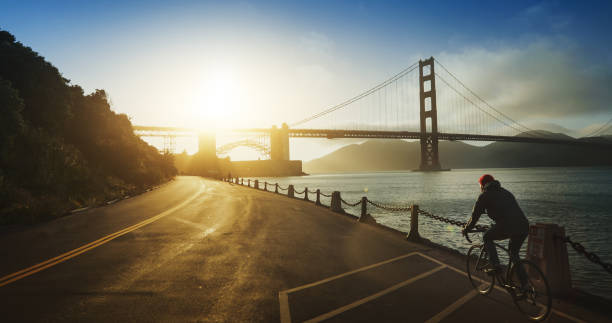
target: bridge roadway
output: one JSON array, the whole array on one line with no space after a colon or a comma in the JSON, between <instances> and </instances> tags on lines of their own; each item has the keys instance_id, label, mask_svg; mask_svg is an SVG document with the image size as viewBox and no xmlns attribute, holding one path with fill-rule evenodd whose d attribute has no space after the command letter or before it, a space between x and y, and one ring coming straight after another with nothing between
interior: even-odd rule
<instances>
[{"instance_id":1,"label":"bridge roadway","mask_svg":"<svg viewBox=\"0 0 612 323\"><path fill-rule=\"evenodd\" d=\"M507 294L496 290L488 297L474 295L464 272L462 259L439 249L407 242L402 235L371 226L306 202L227 183L191 177L180 177L159 189L107 206L68 216L29 228L4 232L0 238L0 321L6 322L297 322L306 320L344 322L418 322L427 320L519 322L523 321ZM557 302L551 322L604 321L605 317L575 305Z\"/></svg>"}]
</instances>

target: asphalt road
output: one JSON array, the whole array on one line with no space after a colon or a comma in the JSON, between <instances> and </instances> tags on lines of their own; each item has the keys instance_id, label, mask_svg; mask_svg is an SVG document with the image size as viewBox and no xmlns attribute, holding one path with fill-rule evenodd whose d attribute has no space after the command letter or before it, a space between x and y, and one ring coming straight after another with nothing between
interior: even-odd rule
<instances>
[{"instance_id":1,"label":"asphalt road","mask_svg":"<svg viewBox=\"0 0 612 323\"><path fill-rule=\"evenodd\" d=\"M485 321L512 322L523 321L508 295L496 290L490 297L474 296L462 269L461 260L437 249L407 242L403 236L373 227L306 202L235 185L193 177L180 177L158 189L108 206L68 216L24 230L2 235L0 242L0 322L294 322L305 321L370 322L425 321L429 319L448 321ZM552 322L570 322L586 315L591 321L603 318L567 305L552 316Z\"/></svg>"}]
</instances>

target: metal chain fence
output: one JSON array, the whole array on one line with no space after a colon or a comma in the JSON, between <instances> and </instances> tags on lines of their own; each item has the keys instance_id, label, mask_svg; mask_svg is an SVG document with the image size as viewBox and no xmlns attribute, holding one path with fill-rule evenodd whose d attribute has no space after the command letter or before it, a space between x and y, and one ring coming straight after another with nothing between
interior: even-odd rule
<instances>
[{"instance_id":1,"label":"metal chain fence","mask_svg":"<svg viewBox=\"0 0 612 323\"><path fill-rule=\"evenodd\" d=\"M612 264L603 262L595 253L587 252L583 245L577 242L572 241L569 236L568 236L563 239L563 241L571 245L576 252L583 255L589 260L594 263L597 264L601 265L608 273L612 273Z\"/></svg>"},{"instance_id":2,"label":"metal chain fence","mask_svg":"<svg viewBox=\"0 0 612 323\"><path fill-rule=\"evenodd\" d=\"M408 212L412 210L413 209L409 206L405 207L399 206L394 206L382 205L378 203L372 201L368 199L367 198L367 202L375 207L389 211L394 212Z\"/></svg>"},{"instance_id":3,"label":"metal chain fence","mask_svg":"<svg viewBox=\"0 0 612 323\"><path fill-rule=\"evenodd\" d=\"M468 223L460 221L447 218L440 216L435 215L426 211L419 209L418 213L427 217L446 223L462 227L464 227ZM488 226L477 225L474 227L480 230L484 230L488 229Z\"/></svg>"},{"instance_id":4,"label":"metal chain fence","mask_svg":"<svg viewBox=\"0 0 612 323\"><path fill-rule=\"evenodd\" d=\"M358 202L354 203L350 203L344 200L345 199L340 199L342 203L348 206L354 207L359 205L363 202L360 200Z\"/></svg>"}]
</instances>

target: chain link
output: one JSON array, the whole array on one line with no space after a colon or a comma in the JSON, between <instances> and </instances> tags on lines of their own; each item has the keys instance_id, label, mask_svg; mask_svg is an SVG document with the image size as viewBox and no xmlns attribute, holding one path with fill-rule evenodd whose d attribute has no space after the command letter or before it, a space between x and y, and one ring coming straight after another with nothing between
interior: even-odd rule
<instances>
[{"instance_id":1,"label":"chain link","mask_svg":"<svg viewBox=\"0 0 612 323\"><path fill-rule=\"evenodd\" d=\"M294 189L294 194L303 194L307 191L305 189L302 191L295 191Z\"/></svg>"},{"instance_id":2,"label":"chain link","mask_svg":"<svg viewBox=\"0 0 612 323\"><path fill-rule=\"evenodd\" d=\"M326 197L331 197L332 195L333 194L328 194L330 195L326 194L322 193L324 192L320 192L320 195Z\"/></svg>"},{"instance_id":3,"label":"chain link","mask_svg":"<svg viewBox=\"0 0 612 323\"><path fill-rule=\"evenodd\" d=\"M396 206L387 206L379 204L368 199L366 199L367 202L372 205L378 208L394 212L406 212L411 211L412 208L410 206L406 207Z\"/></svg>"},{"instance_id":4,"label":"chain link","mask_svg":"<svg viewBox=\"0 0 612 323\"><path fill-rule=\"evenodd\" d=\"M584 246L581 244L577 242L573 242L570 238L569 236L563 239L564 242L568 243L574 248L576 252L583 255L589 260L594 263L601 265L608 273L612 273L612 264L603 262L595 253L591 253L585 250Z\"/></svg>"},{"instance_id":5,"label":"chain link","mask_svg":"<svg viewBox=\"0 0 612 323\"><path fill-rule=\"evenodd\" d=\"M462 227L464 227L468 223L460 221L447 218L440 216L435 215L426 211L419 209L418 213L427 217L446 223ZM488 226L477 225L474 227L480 230L484 230L488 229Z\"/></svg>"},{"instance_id":6,"label":"chain link","mask_svg":"<svg viewBox=\"0 0 612 323\"><path fill-rule=\"evenodd\" d=\"M346 200L341 199L341 202L346 205L349 206L354 207L359 205L363 202L360 200L359 201L355 203L351 203L344 201Z\"/></svg>"}]
</instances>

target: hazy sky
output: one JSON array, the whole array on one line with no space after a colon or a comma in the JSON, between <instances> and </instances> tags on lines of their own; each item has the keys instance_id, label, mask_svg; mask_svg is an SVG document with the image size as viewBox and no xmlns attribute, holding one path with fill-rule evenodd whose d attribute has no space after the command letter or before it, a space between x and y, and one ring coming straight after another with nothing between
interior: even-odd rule
<instances>
[{"instance_id":1,"label":"hazy sky","mask_svg":"<svg viewBox=\"0 0 612 323\"><path fill-rule=\"evenodd\" d=\"M426 3L402 1L243 1L239 2L225 1L45 1L37 2L0 0L0 28L7 30L55 65L72 83L80 85L88 92L101 87L109 93L114 111L128 114L134 124L194 127L266 127L284 122L292 123L351 97L385 79L421 58L434 56L496 108L528 126L566 132L575 136L591 131L612 118L612 33L612 2L526 1L500 2L439 1ZM310 159L332 150L343 143L323 140L292 140L292 158Z\"/></svg>"}]
</instances>

